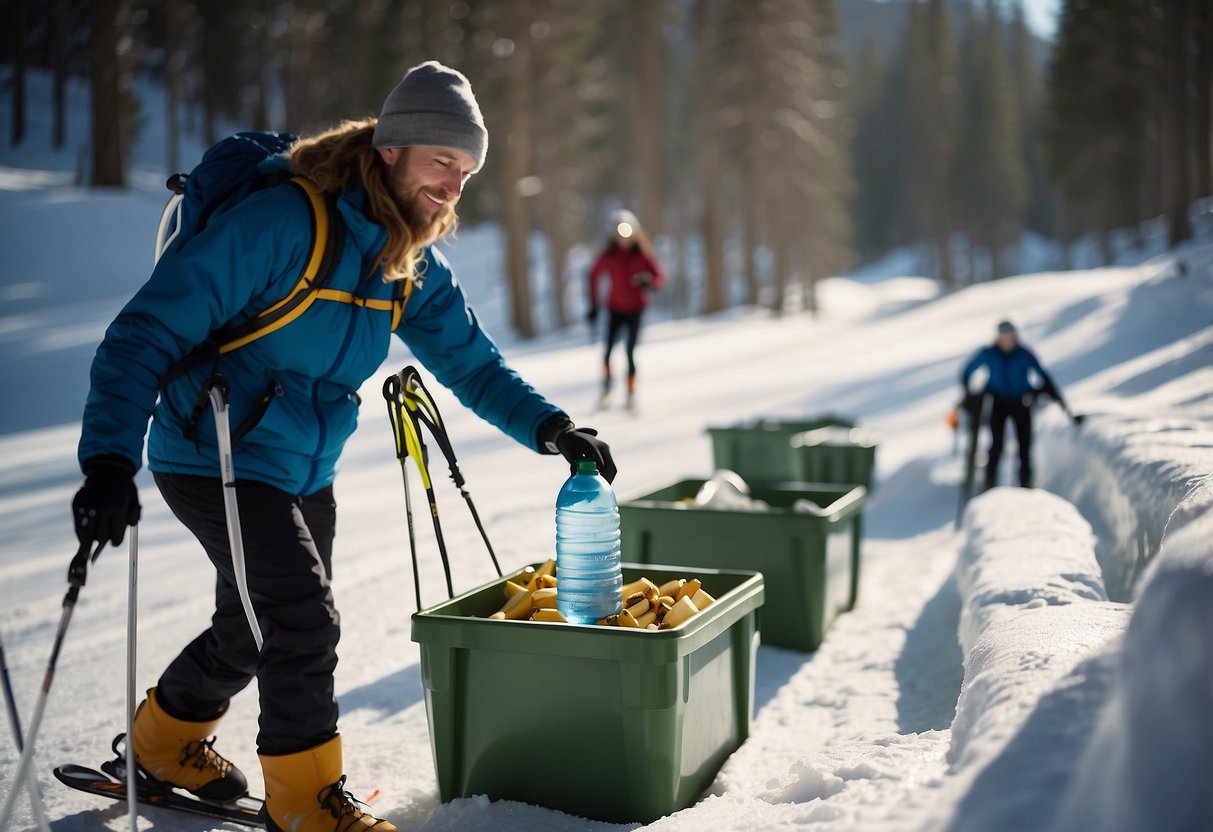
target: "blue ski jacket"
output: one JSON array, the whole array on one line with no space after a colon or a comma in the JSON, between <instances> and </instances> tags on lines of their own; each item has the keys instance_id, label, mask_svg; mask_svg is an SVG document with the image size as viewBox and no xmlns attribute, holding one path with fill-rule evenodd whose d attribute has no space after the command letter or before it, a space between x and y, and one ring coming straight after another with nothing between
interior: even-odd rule
<instances>
[{"instance_id":1,"label":"blue ski jacket","mask_svg":"<svg viewBox=\"0 0 1213 832\"><path fill-rule=\"evenodd\" d=\"M994 345L987 346L978 351L964 367L961 377L961 384L967 391L971 375L981 366L985 366L989 374L985 391L1003 399L1021 399L1024 395L1039 389L1060 394L1053 380L1032 352L1018 343L1011 352L1004 352ZM1038 374L1042 383L1039 387L1032 382L1028 374L1033 371Z\"/></svg>"},{"instance_id":2,"label":"blue ski jacket","mask_svg":"<svg viewBox=\"0 0 1213 832\"><path fill-rule=\"evenodd\" d=\"M204 382L217 370L230 383L230 419L234 430L269 401L262 417L235 443L234 462L237 477L266 483L293 494L308 495L332 483L343 447L356 427L359 386L383 364L390 345L392 312L351 303L319 300L292 322L157 389L166 371L218 328L247 320L285 297L297 281L312 250L311 210L296 186L284 184L257 191L219 215L179 250L161 257L150 278L110 325L93 361L78 453L80 463L101 455L120 455L140 467L149 417L148 462L151 471L217 477L219 473L215 424L207 404L192 439L184 435ZM394 332L421 363L466 406L522 444L539 451L539 426L559 411L512 371L479 323L446 259L431 247L421 266L423 273ZM346 227L345 244L328 288L363 298L391 300L393 289L375 263L388 234L364 214L365 193L360 186L341 194L336 203ZM285 167L285 160L276 157L267 168Z\"/></svg>"}]
</instances>

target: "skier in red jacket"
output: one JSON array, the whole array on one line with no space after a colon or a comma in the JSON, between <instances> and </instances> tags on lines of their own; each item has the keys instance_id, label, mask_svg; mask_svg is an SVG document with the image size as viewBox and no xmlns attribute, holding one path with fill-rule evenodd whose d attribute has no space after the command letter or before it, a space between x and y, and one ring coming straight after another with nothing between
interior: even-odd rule
<instances>
[{"instance_id":1,"label":"skier in red jacket","mask_svg":"<svg viewBox=\"0 0 1213 832\"><path fill-rule=\"evenodd\" d=\"M622 330L627 329L626 352L628 364L627 389L627 405L630 410L634 404L636 366L633 356L639 335L642 314L648 305L650 292L661 288L664 281L664 272L651 244L634 214L624 209L613 213L611 217L611 237L589 271L589 322L595 324L599 311L599 288L603 277L609 278L609 290L604 301L609 314L604 357L604 382L601 400L603 408L609 403L612 379L610 361L611 352Z\"/></svg>"}]
</instances>

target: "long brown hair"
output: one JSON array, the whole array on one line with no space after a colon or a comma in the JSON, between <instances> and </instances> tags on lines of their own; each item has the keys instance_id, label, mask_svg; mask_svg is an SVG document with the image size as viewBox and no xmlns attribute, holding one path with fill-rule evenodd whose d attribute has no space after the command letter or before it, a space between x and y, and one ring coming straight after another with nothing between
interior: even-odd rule
<instances>
[{"instance_id":1,"label":"long brown hair","mask_svg":"<svg viewBox=\"0 0 1213 832\"><path fill-rule=\"evenodd\" d=\"M288 149L287 156L293 171L310 179L323 193L339 193L354 186L359 178L367 194L367 214L388 232L388 240L378 258L387 280L414 279L425 247L454 230L457 220L452 206L445 206L425 229L417 229L409 222L401 208L392 185L391 171L372 144L372 136L377 119L369 118L361 120L347 120L324 132L300 139Z\"/></svg>"}]
</instances>

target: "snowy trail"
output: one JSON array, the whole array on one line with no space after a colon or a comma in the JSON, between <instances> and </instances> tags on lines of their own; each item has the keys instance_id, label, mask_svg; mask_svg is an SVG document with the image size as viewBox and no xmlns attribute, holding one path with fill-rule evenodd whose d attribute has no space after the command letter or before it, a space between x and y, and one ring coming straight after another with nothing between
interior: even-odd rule
<instances>
[{"instance_id":1,"label":"snowy trail","mask_svg":"<svg viewBox=\"0 0 1213 832\"><path fill-rule=\"evenodd\" d=\"M957 632L961 604L952 576L962 539L951 531L959 471L942 418L955 402L957 368L1003 316L1012 316L1079 409L1096 414L1186 420L1200 437L1213 416L1211 249L1195 249L1186 283L1162 260L1137 267L1022 276L937 297L929 281L911 278L866 283L837 279L822 282L822 318L741 310L712 318L661 322L646 329L640 353L641 414L593 413L601 357L579 329L520 345L503 339L503 351L524 377L611 443L621 467L616 489L624 495L659 479L708 473L711 447L703 428L764 415L851 414L880 435L878 486L866 513L862 586L858 609L840 618L816 655L761 648L758 660L758 707L750 742L728 761L705 801L650 826L675 832L793 828L900 830L942 827L966 795L946 762L962 671ZM149 230L160 207L160 181L126 195L92 194L38 169L70 169L70 161L0 157L0 302L0 385L19 392L20 404L0 432L0 627L23 715L29 716L58 616L67 562L75 548L67 506L79 482L75 447L89 359L101 328L147 275ZM471 799L438 805L415 646L409 636L412 591L400 482L380 394L381 379L410 360L399 346L365 387L361 425L347 448L336 486L339 508L334 587L344 629L336 680L351 788L361 797L380 789L374 808L405 830L595 830L609 827L532 806ZM41 740L39 775L57 832L126 827L122 809L62 788L48 776L51 762L100 763L123 720L126 552L106 551L91 574L67 640ZM515 445L439 390L437 395L472 491L505 568L547 558L552 549L554 499L567 470ZM166 663L208 622L214 574L195 543L170 515L145 473L139 475L143 505L138 686L151 686ZM450 257L491 332L506 333L495 229L463 229ZM456 492L443 481L438 494L458 589L491 579L492 566ZM257 705L255 685L234 700L219 745L261 786L254 748ZM442 577L430 528L417 524L427 604L441 600ZM198 832L214 827L207 822L148 812L143 827ZM17 754L7 730L0 733L0 798L5 797ZM1042 411L1050 448L1067 445L1066 432L1048 427L1057 414ZM51 227L80 241L70 248L41 245Z\"/></svg>"},{"instance_id":2,"label":"snowy trail","mask_svg":"<svg viewBox=\"0 0 1213 832\"><path fill-rule=\"evenodd\" d=\"M959 543L950 531L956 469L940 418L952 403L955 367L1007 306L1038 295L1043 275L956 294L897 314L869 316L839 302L820 322L739 312L721 319L664 323L650 329L642 354L643 412L639 419L612 410L594 418L621 460L621 494L666 476L706 472L711 456L703 427L767 413L849 411L885 436L878 456L883 483L870 504L861 605L835 625L821 651L810 657L764 647L758 665L759 705L752 739L724 768L709 800L657 824L654 828L769 828L812 821L834 828L914 828L922 824L945 790L948 730L961 678L956 632L958 605L950 577ZM345 628L337 679L351 781L362 795L381 788L377 808L404 829L507 828L510 822L547 828L592 828L590 824L538 808L468 801L437 807L415 646L409 639L411 593L399 479L374 377L364 389L363 422L348 449L336 492L340 506L335 588ZM0 561L3 633L26 714L54 624L70 542L65 508L76 485L72 426L0 438L0 451L19 462L0 480L1 531L10 543ZM99 760L120 720L125 570L118 552L105 552L85 591L48 716L41 758ZM513 445L441 393L441 403L471 485L506 566L544 558L550 550L551 500L564 476L562 467ZM169 658L206 623L211 579L205 561L146 482L139 684L148 687ZM528 379L583 419L594 399L597 348L586 346L546 351L537 343L513 362ZM1019 314L1027 331L1052 332L1037 347L1050 356L1060 310L1087 300L1093 314L1116 305L1142 275L1122 271L1052 279L1047 300L1037 299ZM439 497L460 587L491 578L491 567L454 491L443 487ZM224 727L223 745L256 782L258 769L248 741L255 733L255 691L239 696ZM118 829L121 814L52 785L46 796L63 829L84 828L99 819ZM429 530L419 528L427 601L437 600L441 579ZM0 771L14 760L11 745L0 743ZM409 360L401 350L385 366L385 372ZM477 275L467 275L475 298Z\"/></svg>"}]
</instances>

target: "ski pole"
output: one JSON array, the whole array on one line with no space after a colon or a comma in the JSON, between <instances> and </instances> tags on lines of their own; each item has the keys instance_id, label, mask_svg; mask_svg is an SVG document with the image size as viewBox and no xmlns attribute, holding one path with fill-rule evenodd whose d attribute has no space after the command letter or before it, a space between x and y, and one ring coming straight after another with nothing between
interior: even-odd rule
<instances>
[{"instance_id":1,"label":"ski pole","mask_svg":"<svg viewBox=\"0 0 1213 832\"><path fill-rule=\"evenodd\" d=\"M3 693L11 728L14 736L15 746L19 753L23 750L23 739L21 726L8 668L5 657L2 640L0 640L0 675L2 679ZM50 827L47 821L43 804L36 782L31 782L27 784L33 812L37 826L43 832L50 832Z\"/></svg>"},{"instance_id":2,"label":"ski pole","mask_svg":"<svg viewBox=\"0 0 1213 832\"><path fill-rule=\"evenodd\" d=\"M410 488L407 470L408 446L409 438L406 426L407 418L403 412L399 377L394 375L385 380L383 394L387 404L389 419L392 426L397 456L401 469L404 487L407 523L415 589L416 605L418 610L422 609L418 562Z\"/></svg>"},{"instance_id":3,"label":"ski pole","mask_svg":"<svg viewBox=\"0 0 1213 832\"><path fill-rule=\"evenodd\" d=\"M258 651L263 649L263 637L249 592L236 490L236 485L230 429L229 385L221 375L216 374L207 381L207 390L214 414L219 454L224 503L234 575L239 595Z\"/></svg>"},{"instance_id":4,"label":"ski pole","mask_svg":"<svg viewBox=\"0 0 1213 832\"><path fill-rule=\"evenodd\" d=\"M964 477L959 491L956 517L954 523L954 529L959 529L963 518L963 513L969 499L975 477L975 462L980 431L984 416L987 397L984 393L977 398L961 406L967 420L967 442Z\"/></svg>"},{"instance_id":5,"label":"ski pole","mask_svg":"<svg viewBox=\"0 0 1213 832\"><path fill-rule=\"evenodd\" d=\"M11 683L11 679L5 656L2 639L0 639L0 679L2 683L7 713L17 749L21 751L23 747L23 736L19 716Z\"/></svg>"},{"instance_id":6,"label":"ski pole","mask_svg":"<svg viewBox=\"0 0 1213 832\"><path fill-rule=\"evenodd\" d=\"M137 635L137 586L138 564L138 525L130 529L129 555L128 610L127 647L127 677L126 681L127 737L132 739L135 709L135 682ZM133 742L128 742L126 767L127 797L130 826L131 832L138 832L138 810L136 772L138 763L133 748Z\"/></svg>"},{"instance_id":7,"label":"ski pole","mask_svg":"<svg viewBox=\"0 0 1213 832\"><path fill-rule=\"evenodd\" d=\"M430 431L447 461L451 478L463 497L476 526L489 553L497 574L500 578L503 574L496 555L471 496L460 468L436 402L425 387L417 370L409 365L400 373L405 377L403 386L406 397L406 405Z\"/></svg>"},{"instance_id":8,"label":"ski pole","mask_svg":"<svg viewBox=\"0 0 1213 832\"><path fill-rule=\"evenodd\" d=\"M88 563L96 558L105 542L100 542L90 554L90 543L82 542L69 567L68 576L69 587L62 602L62 612L41 689L25 739L26 743L21 752L15 776L12 781L10 791L0 815L0 830L6 829L15 806L16 798L32 766L36 740L45 710L59 656L81 587L86 583Z\"/></svg>"},{"instance_id":9,"label":"ski pole","mask_svg":"<svg viewBox=\"0 0 1213 832\"><path fill-rule=\"evenodd\" d=\"M385 397L388 393L389 384L393 395L391 407L395 410L395 421L403 432L403 447L416 466L426 492L448 591L448 598L454 598L453 586L449 558L443 535L432 481L428 469L424 440L420 433L416 410L408 405L408 398L405 394L406 382L403 371L389 379L385 384ZM407 474L406 476L406 496L407 494Z\"/></svg>"}]
</instances>

